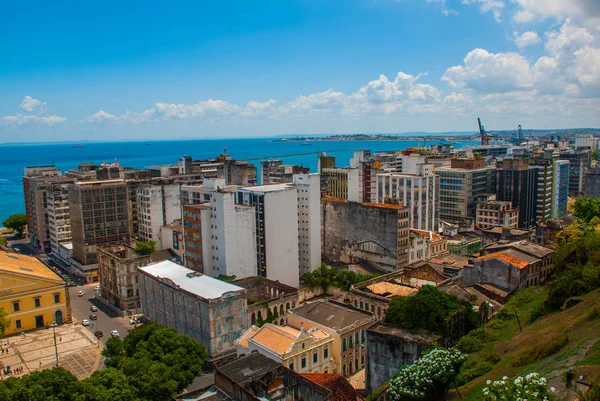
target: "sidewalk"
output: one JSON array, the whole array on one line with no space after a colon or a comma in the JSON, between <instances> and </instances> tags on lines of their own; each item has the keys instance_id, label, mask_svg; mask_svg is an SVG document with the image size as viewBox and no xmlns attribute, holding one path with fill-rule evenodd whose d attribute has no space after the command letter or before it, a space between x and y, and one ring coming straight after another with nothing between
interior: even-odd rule
<instances>
[{"instance_id":1,"label":"sidewalk","mask_svg":"<svg viewBox=\"0 0 600 401\"><path fill-rule=\"evenodd\" d=\"M0 344L4 349L8 349L8 353L0 353L0 364L4 367L10 365L12 372L19 368L23 367L22 375L37 370L53 368L56 364L56 351L58 351L58 365L70 371L80 380L89 376L102 365L101 346L88 330L78 325L67 324L56 327L56 349L54 341L54 336L52 328L42 329L34 332L26 333L24 337L17 335L0 339ZM11 376L20 376L13 373Z\"/></svg>"}]
</instances>

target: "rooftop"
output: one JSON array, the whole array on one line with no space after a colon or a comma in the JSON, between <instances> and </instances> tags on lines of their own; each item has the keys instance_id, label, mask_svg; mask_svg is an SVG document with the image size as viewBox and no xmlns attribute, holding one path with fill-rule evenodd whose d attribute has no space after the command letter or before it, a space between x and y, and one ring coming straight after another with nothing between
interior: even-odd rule
<instances>
[{"instance_id":1,"label":"rooftop","mask_svg":"<svg viewBox=\"0 0 600 401\"><path fill-rule=\"evenodd\" d=\"M123 184L126 182L122 179L111 179L109 180L96 180L82 181L78 181L74 182L74 185L79 186L91 186L95 185L116 184Z\"/></svg>"},{"instance_id":2,"label":"rooftop","mask_svg":"<svg viewBox=\"0 0 600 401\"><path fill-rule=\"evenodd\" d=\"M279 326L271 324L267 324L260 328L253 326L240 338L239 343L247 349L250 340L272 351L277 354L282 355L291 351L294 344L302 338L311 337L318 341L327 338L328 334L317 328L306 331L299 330L290 326Z\"/></svg>"},{"instance_id":3,"label":"rooftop","mask_svg":"<svg viewBox=\"0 0 600 401\"><path fill-rule=\"evenodd\" d=\"M423 344L431 345L440 339L442 337L423 330L409 330L403 329L398 326L380 322L369 328L368 331L388 336L392 336Z\"/></svg>"},{"instance_id":4,"label":"rooftop","mask_svg":"<svg viewBox=\"0 0 600 401\"><path fill-rule=\"evenodd\" d=\"M489 246L485 248L486 250L503 249L512 248L516 250L522 251L524 253L535 256L535 257L542 258L554 252L554 250L531 242L527 240L522 240L520 241L513 242L506 244L494 244Z\"/></svg>"},{"instance_id":5,"label":"rooftop","mask_svg":"<svg viewBox=\"0 0 600 401\"><path fill-rule=\"evenodd\" d=\"M286 191L294 188L288 183L283 183L281 184L275 184L263 185L259 186L245 187L241 188L242 191L251 192L258 192L265 193L269 192Z\"/></svg>"},{"instance_id":6,"label":"rooftop","mask_svg":"<svg viewBox=\"0 0 600 401\"><path fill-rule=\"evenodd\" d=\"M369 207L373 207L386 209L390 209L401 210L406 208L405 206L390 204L382 204L366 203L362 203L363 206ZM356 202L351 202L347 200L340 199L332 196L326 196L322 198L322 201L328 202L349 203L354 203Z\"/></svg>"},{"instance_id":7,"label":"rooftop","mask_svg":"<svg viewBox=\"0 0 600 401\"><path fill-rule=\"evenodd\" d=\"M340 374L330 373L303 373L302 376L310 381L319 385L331 391L332 395L331 401L353 401L361 399L355 390L346 378Z\"/></svg>"},{"instance_id":8,"label":"rooftop","mask_svg":"<svg viewBox=\"0 0 600 401\"><path fill-rule=\"evenodd\" d=\"M50 268L34 257L14 253L0 252L0 272L14 273L55 281L60 283L64 283L64 281L60 276L53 272Z\"/></svg>"},{"instance_id":9,"label":"rooftop","mask_svg":"<svg viewBox=\"0 0 600 401\"><path fill-rule=\"evenodd\" d=\"M366 286L368 290L377 295L383 296L387 298L392 298L396 296L408 296L418 291L417 289L411 286L396 283L392 282L383 281Z\"/></svg>"},{"instance_id":10,"label":"rooftop","mask_svg":"<svg viewBox=\"0 0 600 401\"><path fill-rule=\"evenodd\" d=\"M497 226L492 228L483 230L484 233L489 233L502 234L504 229L503 227ZM531 234L531 231L524 230L512 228L511 230L510 228L510 234L513 235L524 235Z\"/></svg>"},{"instance_id":11,"label":"rooftop","mask_svg":"<svg viewBox=\"0 0 600 401\"><path fill-rule=\"evenodd\" d=\"M373 320L372 316L346 307L335 303L324 300L314 302L306 303L289 311L288 313L301 317L321 325L337 331L342 331L351 326L356 324L365 323Z\"/></svg>"},{"instance_id":12,"label":"rooftop","mask_svg":"<svg viewBox=\"0 0 600 401\"><path fill-rule=\"evenodd\" d=\"M269 372L282 367L280 363L261 354L255 352L250 354L240 357L230 362L220 366L217 366L217 370L238 384L244 387L255 378L257 378Z\"/></svg>"},{"instance_id":13,"label":"rooftop","mask_svg":"<svg viewBox=\"0 0 600 401\"><path fill-rule=\"evenodd\" d=\"M539 259L530 256L512 249L511 249L500 252L494 253L479 257L474 260L483 260L490 259L494 258L502 260L519 268L522 269L528 266L529 264L534 263L539 261Z\"/></svg>"},{"instance_id":14,"label":"rooftop","mask_svg":"<svg viewBox=\"0 0 600 401\"><path fill-rule=\"evenodd\" d=\"M443 237L437 233L430 231L421 230L417 229L412 229L411 227L410 232L416 235L421 236L427 237L432 241L436 241L441 239Z\"/></svg>"},{"instance_id":15,"label":"rooftop","mask_svg":"<svg viewBox=\"0 0 600 401\"><path fill-rule=\"evenodd\" d=\"M244 289L234 285L211 277L179 265L166 259L166 261L151 264L138 269L149 275L159 279L168 279L176 286L185 291L206 299L217 299L229 292L235 292L244 291Z\"/></svg>"}]
</instances>

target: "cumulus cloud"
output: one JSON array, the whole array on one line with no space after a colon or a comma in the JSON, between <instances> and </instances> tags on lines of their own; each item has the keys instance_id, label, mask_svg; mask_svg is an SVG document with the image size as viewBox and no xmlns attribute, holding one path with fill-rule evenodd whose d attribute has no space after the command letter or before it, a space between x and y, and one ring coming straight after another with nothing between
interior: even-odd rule
<instances>
[{"instance_id":1,"label":"cumulus cloud","mask_svg":"<svg viewBox=\"0 0 600 401\"><path fill-rule=\"evenodd\" d=\"M90 116L85 119L87 122L94 122L98 123L107 122L115 122L119 120L120 119L116 116L106 112L103 110L101 110L96 113Z\"/></svg>"},{"instance_id":2,"label":"cumulus cloud","mask_svg":"<svg viewBox=\"0 0 600 401\"><path fill-rule=\"evenodd\" d=\"M537 44L541 41L536 31L527 31L519 35L519 33L514 31L514 41L519 48L523 48L529 46Z\"/></svg>"},{"instance_id":3,"label":"cumulus cloud","mask_svg":"<svg viewBox=\"0 0 600 401\"><path fill-rule=\"evenodd\" d=\"M68 118L54 115L46 116L28 115L18 114L16 115L12 115L0 117L0 124L10 126L17 126L29 123L37 123L51 126L57 124L66 122Z\"/></svg>"},{"instance_id":4,"label":"cumulus cloud","mask_svg":"<svg viewBox=\"0 0 600 401\"><path fill-rule=\"evenodd\" d=\"M479 5L480 12L483 13L492 12L494 17L497 22L502 22L501 14L501 10L505 7L505 3L501 0L463 0L462 3L466 5L477 4Z\"/></svg>"},{"instance_id":5,"label":"cumulus cloud","mask_svg":"<svg viewBox=\"0 0 600 401\"><path fill-rule=\"evenodd\" d=\"M22 101L20 105L20 107L24 110L28 112L32 112L38 108L38 107L42 109L41 111L45 111L45 107L46 103L42 103L40 100L30 97L32 96L26 95Z\"/></svg>"},{"instance_id":6,"label":"cumulus cloud","mask_svg":"<svg viewBox=\"0 0 600 401\"><path fill-rule=\"evenodd\" d=\"M510 0L518 5L518 10L513 18L516 22L523 23L527 23L537 19L556 18L563 19L569 16L575 15L584 19L595 19L600 18L600 2L596 0Z\"/></svg>"}]
</instances>

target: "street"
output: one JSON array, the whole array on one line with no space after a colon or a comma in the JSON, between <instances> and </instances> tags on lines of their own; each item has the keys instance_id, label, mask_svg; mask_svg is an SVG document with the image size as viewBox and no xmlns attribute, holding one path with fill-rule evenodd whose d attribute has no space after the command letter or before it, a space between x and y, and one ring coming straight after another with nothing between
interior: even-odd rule
<instances>
[{"instance_id":1,"label":"street","mask_svg":"<svg viewBox=\"0 0 600 401\"><path fill-rule=\"evenodd\" d=\"M95 289L97 283L84 286L69 287L69 293L71 302L72 320L77 320L78 324L84 319L90 320L90 325L86 327L92 334L97 330L102 331L104 335L101 339L104 344L109 337L112 330L116 330L120 333L120 337L123 338L127 335L129 329L133 328L133 325L129 325L129 317L121 317L101 303L95 300ZM98 312L91 312L90 308L94 305L98 307ZM97 320L92 320L88 317L93 313L97 315ZM80 298L77 293L82 290L85 291L85 295Z\"/></svg>"}]
</instances>

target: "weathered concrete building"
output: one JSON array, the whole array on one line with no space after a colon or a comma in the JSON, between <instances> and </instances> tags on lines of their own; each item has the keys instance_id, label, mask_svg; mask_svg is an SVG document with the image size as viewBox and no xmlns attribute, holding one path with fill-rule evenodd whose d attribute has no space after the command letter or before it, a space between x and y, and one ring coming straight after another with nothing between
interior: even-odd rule
<instances>
[{"instance_id":1,"label":"weathered concrete building","mask_svg":"<svg viewBox=\"0 0 600 401\"><path fill-rule=\"evenodd\" d=\"M260 162L261 176L260 184L262 185L286 183L292 183L294 174L309 174L311 169L295 165L284 165L281 159L272 159L270 160L265 160Z\"/></svg>"},{"instance_id":2,"label":"weathered concrete building","mask_svg":"<svg viewBox=\"0 0 600 401\"><path fill-rule=\"evenodd\" d=\"M477 202L476 217L475 226L479 229L485 230L486 229L496 227L517 228L519 220L519 209L512 207L512 201L498 201L495 194L485 194L479 196Z\"/></svg>"},{"instance_id":3,"label":"weathered concrete building","mask_svg":"<svg viewBox=\"0 0 600 401\"><path fill-rule=\"evenodd\" d=\"M286 324L287 318L286 319L287 311L299 304L299 296L298 289L273 280L258 276L234 280L232 284L246 289L248 304L247 312L252 325L262 322L272 322L276 324L282 325Z\"/></svg>"},{"instance_id":4,"label":"weathered concrete building","mask_svg":"<svg viewBox=\"0 0 600 401\"><path fill-rule=\"evenodd\" d=\"M501 242L510 242L523 240L527 240L532 238L534 234L534 230L524 230L515 228L497 227L493 227L482 231L482 240L483 246L491 244L495 244Z\"/></svg>"},{"instance_id":5,"label":"weathered concrete building","mask_svg":"<svg viewBox=\"0 0 600 401\"><path fill-rule=\"evenodd\" d=\"M150 263L150 256L140 256L135 254L135 249L125 244L117 244L98 248L98 274L100 286L100 294L111 306L122 311L137 309L141 306L140 301L138 279L138 268L146 266Z\"/></svg>"},{"instance_id":6,"label":"weathered concrete building","mask_svg":"<svg viewBox=\"0 0 600 401\"><path fill-rule=\"evenodd\" d=\"M440 340L441 336L432 334L425 332L411 332L392 325L381 323L377 323L366 331L367 339L367 347L366 354L367 358L366 371L366 389L370 392L374 391L392 378L395 374L406 366L415 362L423 352Z\"/></svg>"},{"instance_id":7,"label":"weathered concrete building","mask_svg":"<svg viewBox=\"0 0 600 401\"><path fill-rule=\"evenodd\" d=\"M385 271L394 271L408 263L409 237L409 209L400 205L378 204L366 204L344 201L330 197L324 197L321 202L322 236L322 253L324 257L332 261L340 261L344 263L353 263L358 260L365 260L379 267Z\"/></svg>"},{"instance_id":8,"label":"weathered concrete building","mask_svg":"<svg viewBox=\"0 0 600 401\"><path fill-rule=\"evenodd\" d=\"M597 198L595 197L600 197L600 168L589 168L586 174L585 179L585 188L584 192L586 197Z\"/></svg>"},{"instance_id":9,"label":"weathered concrete building","mask_svg":"<svg viewBox=\"0 0 600 401\"><path fill-rule=\"evenodd\" d=\"M161 227L181 218L181 210L179 184L169 184L168 181L163 182L156 180L149 183L139 185L137 189L138 234L141 241L157 241L158 250L162 250L162 242L160 232Z\"/></svg>"},{"instance_id":10,"label":"weathered concrete building","mask_svg":"<svg viewBox=\"0 0 600 401\"><path fill-rule=\"evenodd\" d=\"M139 281L142 309L145 316L167 327L176 329L178 333L187 335L203 344L206 348L210 360L236 352L236 341L248 328L246 289L208 276L168 261L164 261L139 268Z\"/></svg>"}]
</instances>

